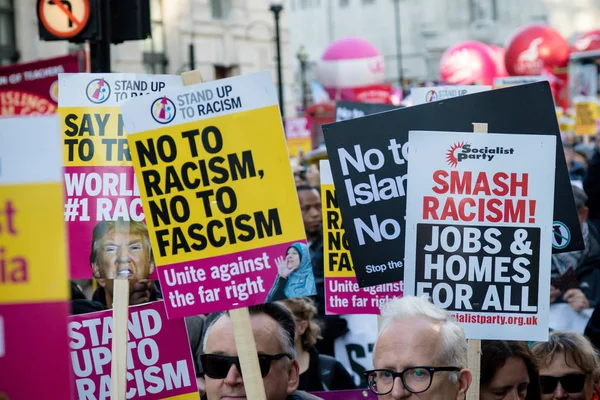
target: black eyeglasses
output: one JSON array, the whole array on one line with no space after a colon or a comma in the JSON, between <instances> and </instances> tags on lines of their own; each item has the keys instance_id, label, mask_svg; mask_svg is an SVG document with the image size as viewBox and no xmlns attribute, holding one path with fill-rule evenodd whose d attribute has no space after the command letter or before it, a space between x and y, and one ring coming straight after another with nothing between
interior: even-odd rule
<instances>
[{"instance_id":1,"label":"black eyeglasses","mask_svg":"<svg viewBox=\"0 0 600 400\"><path fill-rule=\"evenodd\" d=\"M377 369L364 372L364 375L367 379L370 390L377 395L386 395L392 391L395 379L400 377L403 385L410 393L419 393L427 391L431 385L434 373L445 371L456 372L462 370L457 367L439 367L417 366L397 372L387 369Z\"/></svg>"},{"instance_id":2,"label":"black eyeglasses","mask_svg":"<svg viewBox=\"0 0 600 400\"><path fill-rule=\"evenodd\" d=\"M585 381L587 376L586 374L571 374L558 377L542 375L540 377L541 388L543 394L549 394L554 393L557 387L559 381L564 391L568 393L579 393L583 391L585 385Z\"/></svg>"},{"instance_id":3,"label":"black eyeglasses","mask_svg":"<svg viewBox=\"0 0 600 400\"><path fill-rule=\"evenodd\" d=\"M218 354L203 354L200 356L204 374L213 379L224 379L227 375L232 365L235 365L241 376L242 370L240 364L239 357L235 356L226 356ZM273 360L278 360L284 357L292 358L291 354L283 353L273 355L267 354L259 354L258 357L261 374L263 378L268 375Z\"/></svg>"}]
</instances>

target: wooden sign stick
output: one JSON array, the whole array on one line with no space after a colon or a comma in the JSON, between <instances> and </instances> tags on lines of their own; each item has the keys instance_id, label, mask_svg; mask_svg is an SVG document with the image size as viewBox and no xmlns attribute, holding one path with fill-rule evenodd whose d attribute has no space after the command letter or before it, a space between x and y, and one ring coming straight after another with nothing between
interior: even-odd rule
<instances>
[{"instance_id":1,"label":"wooden sign stick","mask_svg":"<svg viewBox=\"0 0 600 400\"><path fill-rule=\"evenodd\" d=\"M242 371L246 397L253 400L266 400L266 397L257 354L257 350L249 315L248 307L238 309L230 310L229 314L234 328L234 338ZM184 85L188 86L194 84L202 83L200 72L197 70L185 72L181 74Z\"/></svg>"},{"instance_id":2,"label":"wooden sign stick","mask_svg":"<svg viewBox=\"0 0 600 400\"><path fill-rule=\"evenodd\" d=\"M469 390L467 394L467 400L479 400L480 394L480 374L481 352L481 340L473 339L468 340L468 358L467 365L472 374L472 382ZM473 123L473 129L474 133L484 134L488 133L488 123Z\"/></svg>"},{"instance_id":3,"label":"wooden sign stick","mask_svg":"<svg viewBox=\"0 0 600 400\"><path fill-rule=\"evenodd\" d=\"M111 400L125 400L127 388L127 370L128 336L128 317L129 295L129 274L115 277L113 287L113 306L112 344L111 352L112 356L111 367Z\"/></svg>"}]
</instances>

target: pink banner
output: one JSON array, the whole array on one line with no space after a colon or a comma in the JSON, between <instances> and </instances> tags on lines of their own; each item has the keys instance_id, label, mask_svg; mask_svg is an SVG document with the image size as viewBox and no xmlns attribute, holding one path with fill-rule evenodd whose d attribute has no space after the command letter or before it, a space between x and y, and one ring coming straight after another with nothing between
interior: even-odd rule
<instances>
[{"instance_id":1,"label":"pink banner","mask_svg":"<svg viewBox=\"0 0 600 400\"><path fill-rule=\"evenodd\" d=\"M169 318L174 318L240 308L291 297L308 296L316 293L316 289L306 241L287 243L211 258L159 267L159 278ZM286 254L292 245L300 250L300 265L283 281L278 275L277 259L281 257L287 260Z\"/></svg>"},{"instance_id":2,"label":"pink banner","mask_svg":"<svg viewBox=\"0 0 600 400\"><path fill-rule=\"evenodd\" d=\"M127 361L127 399L162 399L190 393L198 392L191 352L184 320L167 320L163 301L138 306L129 306L129 337ZM69 317L69 330L72 367L76 392L79 399L110 399L111 370L112 310Z\"/></svg>"},{"instance_id":3,"label":"pink banner","mask_svg":"<svg viewBox=\"0 0 600 400\"><path fill-rule=\"evenodd\" d=\"M326 314L380 314L380 307L395 297L403 297L403 281L362 288L359 288L357 281L355 277L340 277L336 278L326 277L325 282L326 310Z\"/></svg>"},{"instance_id":4,"label":"pink banner","mask_svg":"<svg viewBox=\"0 0 600 400\"><path fill-rule=\"evenodd\" d=\"M65 167L65 203L64 216L68 226L69 244L69 253L71 269L70 275L71 279L87 279L92 278L93 266L93 230L102 221L116 221L120 219L125 221L144 222L144 214L132 166L103 166L89 167L81 166L79 167ZM148 277L148 272L152 272L149 279L156 279L156 272L154 266L149 264L153 261L148 259L144 265L135 265L134 268L140 268L144 271L132 271L136 276L145 274L144 278ZM105 269L114 268L114 262L112 266L107 265ZM112 271L113 275L107 277L114 278L116 271ZM98 246L103 237L98 237Z\"/></svg>"},{"instance_id":5,"label":"pink banner","mask_svg":"<svg viewBox=\"0 0 600 400\"><path fill-rule=\"evenodd\" d=\"M51 398L68 400L72 398L70 369L68 354L68 341L66 323L69 310L68 302L50 302L46 303L20 304L16 305L0 305L0 399L23 400Z\"/></svg>"}]
</instances>

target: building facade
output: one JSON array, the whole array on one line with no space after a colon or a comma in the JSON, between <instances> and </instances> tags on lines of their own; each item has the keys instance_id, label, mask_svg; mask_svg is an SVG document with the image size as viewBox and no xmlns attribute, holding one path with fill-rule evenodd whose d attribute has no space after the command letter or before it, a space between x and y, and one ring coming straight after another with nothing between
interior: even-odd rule
<instances>
[{"instance_id":1,"label":"building facade","mask_svg":"<svg viewBox=\"0 0 600 400\"><path fill-rule=\"evenodd\" d=\"M441 56L447 48L463 40L477 40L503 47L518 28L534 23L547 24L555 28L568 39L576 35L599 27L597 22L600 18L600 3L595 0L352 0L291 0L291 29L293 33L291 44L293 50L303 47L313 64L318 61L328 45L337 39L350 36L361 37L369 41L383 54L386 70L386 81L398 84L401 71L404 78L418 81L438 79L438 67Z\"/></svg>"},{"instance_id":2,"label":"building facade","mask_svg":"<svg viewBox=\"0 0 600 400\"><path fill-rule=\"evenodd\" d=\"M152 38L140 41L132 41L112 46L111 57L112 72L159 73L180 73L193 67L201 71L203 79L210 80L241 74L267 70L273 72L273 81L277 84L274 16L270 9L271 2L267 0L151 0ZM82 47L65 41L51 42L40 41L38 37L38 24L36 10L37 0L0 0L0 65L10 64L16 61L25 62L62 55L73 49ZM285 107L287 116L295 112L293 60L290 44L289 14L284 2L284 10L281 14L280 28ZM189 50L193 43L193 53Z\"/></svg>"}]
</instances>

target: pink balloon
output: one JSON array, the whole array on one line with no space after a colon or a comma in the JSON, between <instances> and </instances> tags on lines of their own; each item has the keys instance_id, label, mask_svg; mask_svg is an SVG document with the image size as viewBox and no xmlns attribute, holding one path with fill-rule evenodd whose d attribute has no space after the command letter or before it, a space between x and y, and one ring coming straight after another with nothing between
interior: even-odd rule
<instances>
[{"instance_id":1,"label":"pink balloon","mask_svg":"<svg viewBox=\"0 0 600 400\"><path fill-rule=\"evenodd\" d=\"M496 72L495 77L507 77L508 73L506 69L504 60L505 56L505 51L502 47L494 45L488 44L489 53L493 60L495 64L496 68Z\"/></svg>"},{"instance_id":2,"label":"pink balloon","mask_svg":"<svg viewBox=\"0 0 600 400\"><path fill-rule=\"evenodd\" d=\"M444 53L440 62L440 78L443 82L451 84L473 84L492 85L496 72L496 65L490 53L487 45L483 43L475 41L464 41L448 48Z\"/></svg>"},{"instance_id":3,"label":"pink balloon","mask_svg":"<svg viewBox=\"0 0 600 400\"><path fill-rule=\"evenodd\" d=\"M573 43L571 47L571 52L580 52L587 51L596 50L600 49L600 30L596 29L583 34L576 39Z\"/></svg>"}]
</instances>

